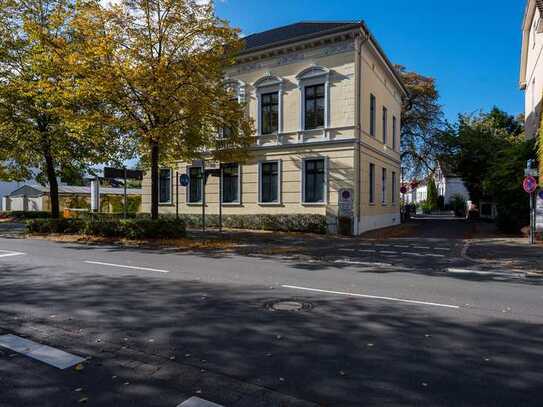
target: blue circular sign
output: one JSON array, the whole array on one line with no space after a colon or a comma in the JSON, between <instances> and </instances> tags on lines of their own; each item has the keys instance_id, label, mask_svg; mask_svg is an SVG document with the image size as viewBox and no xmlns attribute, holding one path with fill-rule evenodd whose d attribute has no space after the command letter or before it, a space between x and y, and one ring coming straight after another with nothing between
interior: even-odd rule
<instances>
[{"instance_id":1,"label":"blue circular sign","mask_svg":"<svg viewBox=\"0 0 543 407\"><path fill-rule=\"evenodd\" d=\"M185 187L189 185L190 179L188 175L186 174L182 174L181 176L180 174L180 179L179 181L181 186Z\"/></svg>"},{"instance_id":2,"label":"blue circular sign","mask_svg":"<svg viewBox=\"0 0 543 407\"><path fill-rule=\"evenodd\" d=\"M543 200L543 190L540 190L538 196L539 194L539 198Z\"/></svg>"}]
</instances>

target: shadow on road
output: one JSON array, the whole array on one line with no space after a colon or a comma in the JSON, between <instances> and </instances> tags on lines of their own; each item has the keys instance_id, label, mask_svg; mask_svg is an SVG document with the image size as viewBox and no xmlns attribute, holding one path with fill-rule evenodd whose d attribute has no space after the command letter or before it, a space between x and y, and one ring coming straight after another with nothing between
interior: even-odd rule
<instances>
[{"instance_id":1,"label":"shadow on road","mask_svg":"<svg viewBox=\"0 0 543 407\"><path fill-rule=\"evenodd\" d=\"M290 293L259 287L239 287L198 282L174 282L154 277L80 274L74 271L64 275L40 268L24 268L0 265L0 308L3 324L14 330L24 329L28 322L41 323L65 331L63 339L48 335L47 342L66 341L73 348L83 349L112 376L119 374L115 367L121 356L124 347L140 353L142 362L133 366L131 384L141 405L157 405L153 399L174 386L191 391L197 386L205 391L213 386L205 380L207 372L220 374L327 406L393 405L472 406L539 405L543 372L543 324L509 320L506 315L494 318L463 315L460 311L444 311L412 306L387 304L326 296L295 296L298 300L312 303L315 307L309 312L292 313L270 312L263 305L278 298L291 298ZM163 360L164 370L146 374L141 365L150 354ZM52 389L37 382L30 388L16 389L21 393L39 395L46 401ZM197 377L181 377L173 372L184 367L202 373ZM227 395L212 393L214 401L226 400L235 406L236 397ZM0 362L0 378L13 373L3 370ZM172 356L176 359L175 366L167 365Z\"/></svg>"}]
</instances>

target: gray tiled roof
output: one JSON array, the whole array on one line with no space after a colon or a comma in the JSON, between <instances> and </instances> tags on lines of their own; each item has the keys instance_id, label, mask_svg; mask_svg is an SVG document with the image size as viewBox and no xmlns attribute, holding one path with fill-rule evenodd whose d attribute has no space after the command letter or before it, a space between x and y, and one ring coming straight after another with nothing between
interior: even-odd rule
<instances>
[{"instance_id":1,"label":"gray tiled roof","mask_svg":"<svg viewBox=\"0 0 543 407\"><path fill-rule=\"evenodd\" d=\"M300 22L258 33L250 35L244 38L245 44L244 53L273 45L289 42L300 39L309 38L322 35L329 33L337 32L355 28L360 26L361 22L347 21L319 22Z\"/></svg>"},{"instance_id":2,"label":"gray tiled roof","mask_svg":"<svg viewBox=\"0 0 543 407\"><path fill-rule=\"evenodd\" d=\"M45 193L49 193L49 187L40 185L25 185L8 194L13 197L22 195L33 196L38 196ZM59 185L58 189L60 194L90 194L91 192L90 187L82 186L75 186ZM100 193L107 195L124 195L124 188L118 188L100 187ZM142 191L141 189L127 188L127 195L141 195Z\"/></svg>"}]
</instances>

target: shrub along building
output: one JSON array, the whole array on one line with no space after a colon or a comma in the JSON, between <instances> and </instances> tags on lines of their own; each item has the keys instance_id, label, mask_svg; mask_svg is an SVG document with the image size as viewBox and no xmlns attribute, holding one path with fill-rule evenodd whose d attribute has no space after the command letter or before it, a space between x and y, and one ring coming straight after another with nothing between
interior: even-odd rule
<instances>
[{"instance_id":1,"label":"shrub along building","mask_svg":"<svg viewBox=\"0 0 543 407\"><path fill-rule=\"evenodd\" d=\"M330 233L338 231L340 217L350 220L350 232L355 234L400 223L399 193L400 167L400 123L402 99L407 93L395 69L363 22L303 22L251 35L245 38L245 48L238 56L236 65L227 71L227 82L256 124L256 142L247 161L242 163L222 163L222 202L224 215L320 215L325 219ZM176 213L175 172L188 174L191 182L186 188L179 188L179 211L183 214L200 214L202 210L202 167L197 163L180 163L173 167L160 169L159 195L160 213ZM219 178L210 177L205 190L207 214L218 214ZM150 209L150 181L148 173L144 181L143 211Z\"/></svg>"}]
</instances>

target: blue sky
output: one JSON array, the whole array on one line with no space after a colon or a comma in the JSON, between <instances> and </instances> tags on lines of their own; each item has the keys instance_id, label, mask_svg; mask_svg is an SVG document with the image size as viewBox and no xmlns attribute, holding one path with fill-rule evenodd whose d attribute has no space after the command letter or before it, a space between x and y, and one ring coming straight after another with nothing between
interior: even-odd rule
<instances>
[{"instance_id":1,"label":"blue sky","mask_svg":"<svg viewBox=\"0 0 543 407\"><path fill-rule=\"evenodd\" d=\"M446 117L453 121L459 113L487 110L495 105L514 115L523 111L523 95L518 86L520 51L521 29L525 0L456 0L452 1L418 0L363 1L359 0L224 0L216 2L217 14L248 34L303 20L364 20L378 40L392 61L404 65L409 69L436 78Z\"/></svg>"}]
</instances>

